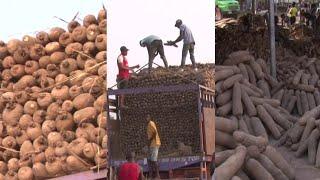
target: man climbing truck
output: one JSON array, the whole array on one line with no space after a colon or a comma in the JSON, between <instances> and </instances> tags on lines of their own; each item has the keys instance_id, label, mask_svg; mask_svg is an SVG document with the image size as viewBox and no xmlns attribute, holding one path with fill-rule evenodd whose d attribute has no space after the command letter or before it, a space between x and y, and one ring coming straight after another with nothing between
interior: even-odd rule
<instances>
[{"instance_id":1,"label":"man climbing truck","mask_svg":"<svg viewBox=\"0 0 320 180\"><path fill-rule=\"evenodd\" d=\"M117 78L118 89L123 89L127 88L127 85L130 78L130 71L133 71L133 69L141 67L138 65L131 67L128 66L127 54L129 49L128 49L124 46L123 45L120 49L121 53L118 57L117 59L117 63L119 71L119 75L118 73ZM120 98L120 108L124 108L125 107L124 102L124 95L121 95Z\"/></svg>"},{"instance_id":2,"label":"man climbing truck","mask_svg":"<svg viewBox=\"0 0 320 180\"><path fill-rule=\"evenodd\" d=\"M160 56L163 61L165 67L168 68L168 64L164 53L164 49L162 40L158 37L154 35L151 35L145 38L140 41L140 46L143 47L147 47L149 58L149 72L151 72L153 61L155 57L159 54L160 54Z\"/></svg>"}]
</instances>

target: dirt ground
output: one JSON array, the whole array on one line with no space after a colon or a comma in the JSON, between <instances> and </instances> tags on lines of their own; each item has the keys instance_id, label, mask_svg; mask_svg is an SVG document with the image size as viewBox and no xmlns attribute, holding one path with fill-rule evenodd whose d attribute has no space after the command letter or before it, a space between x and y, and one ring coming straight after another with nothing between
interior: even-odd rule
<instances>
[{"instance_id":1,"label":"dirt ground","mask_svg":"<svg viewBox=\"0 0 320 180\"><path fill-rule=\"evenodd\" d=\"M296 178L295 180L320 180L320 169L316 168L308 163L307 156L305 156L302 158L297 158L294 156L294 152L283 146L279 147L275 147L291 165L295 168Z\"/></svg>"}]
</instances>

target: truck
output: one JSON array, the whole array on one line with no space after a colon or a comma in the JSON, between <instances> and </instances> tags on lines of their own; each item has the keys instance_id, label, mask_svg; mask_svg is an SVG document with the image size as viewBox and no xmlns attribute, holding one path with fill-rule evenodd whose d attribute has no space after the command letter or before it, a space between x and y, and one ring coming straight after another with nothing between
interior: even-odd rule
<instances>
[{"instance_id":1,"label":"truck","mask_svg":"<svg viewBox=\"0 0 320 180\"><path fill-rule=\"evenodd\" d=\"M239 13L240 11L240 5L238 1L236 0L216 0L215 2L218 7L219 7L221 11L224 16L227 15L235 15Z\"/></svg>"},{"instance_id":2,"label":"truck","mask_svg":"<svg viewBox=\"0 0 320 180\"><path fill-rule=\"evenodd\" d=\"M146 143L141 141L146 135L146 131L143 124L143 118L147 113L151 112L156 121L159 131L162 143L160 148L158 160L161 178L165 179L184 178L211 179L209 169L212 162L215 147L214 106L214 90L202 85L195 83L186 83L184 84L179 84L138 87L123 89L108 89L107 93L108 99L108 115L110 119L108 123L109 153L110 179L115 176L117 168L125 161L123 149L134 149L138 157L137 163L143 168L145 175L148 171L147 160L147 154L142 153ZM186 153L174 148L177 141L183 141L187 147L191 147L192 151ZM118 100L120 95L125 95L126 101L130 106L126 109L119 108ZM182 99L176 97L186 97L187 99ZM141 128L136 128L138 123ZM135 108L134 104L138 104Z\"/></svg>"}]
</instances>

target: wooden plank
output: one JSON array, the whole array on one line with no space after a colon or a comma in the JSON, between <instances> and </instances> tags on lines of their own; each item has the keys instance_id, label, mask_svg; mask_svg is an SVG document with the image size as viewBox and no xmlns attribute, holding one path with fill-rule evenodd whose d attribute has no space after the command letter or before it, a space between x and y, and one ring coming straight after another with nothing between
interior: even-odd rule
<instances>
[{"instance_id":1,"label":"wooden plank","mask_svg":"<svg viewBox=\"0 0 320 180\"><path fill-rule=\"evenodd\" d=\"M215 151L215 115L214 108L203 108L204 120L204 143L205 151L207 155L213 155L213 154Z\"/></svg>"}]
</instances>

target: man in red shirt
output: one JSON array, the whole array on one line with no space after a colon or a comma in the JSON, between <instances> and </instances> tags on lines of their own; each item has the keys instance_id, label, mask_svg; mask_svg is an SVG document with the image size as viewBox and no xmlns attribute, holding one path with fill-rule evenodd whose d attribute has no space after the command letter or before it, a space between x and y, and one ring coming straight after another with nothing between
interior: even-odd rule
<instances>
[{"instance_id":1,"label":"man in red shirt","mask_svg":"<svg viewBox=\"0 0 320 180\"><path fill-rule=\"evenodd\" d=\"M128 82L130 78L130 71L132 71L136 68L137 68L141 67L138 65L131 67L128 66L127 55L129 49L128 49L124 46L123 45L120 49L121 53L118 57L117 59L117 63L119 71L119 75L118 73L117 78L118 89L123 89L127 88ZM120 107L124 107L124 95L120 95Z\"/></svg>"},{"instance_id":2,"label":"man in red shirt","mask_svg":"<svg viewBox=\"0 0 320 180\"><path fill-rule=\"evenodd\" d=\"M144 178L143 171L141 167L136 163L135 162L135 153L133 152L127 154L126 158L128 162L125 163L121 165L119 170L118 177L119 180L143 180Z\"/></svg>"}]
</instances>

